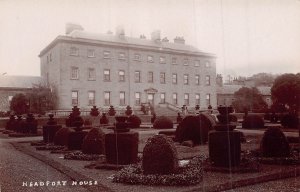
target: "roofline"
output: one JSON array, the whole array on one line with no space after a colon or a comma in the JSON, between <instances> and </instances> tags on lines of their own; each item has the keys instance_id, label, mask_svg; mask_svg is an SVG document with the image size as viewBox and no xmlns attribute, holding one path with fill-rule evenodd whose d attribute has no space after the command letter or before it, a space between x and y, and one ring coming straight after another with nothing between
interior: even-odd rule
<instances>
[{"instance_id":1,"label":"roofline","mask_svg":"<svg viewBox=\"0 0 300 192\"><path fill-rule=\"evenodd\" d=\"M207 57L216 58L216 55L214 54L202 52L193 52L180 50L176 49L164 48L162 50L158 50L157 47L153 46L149 46L133 44L124 43L116 42L112 42L99 40L80 38L74 38L67 36L61 36L61 35L56 37L53 41L42 50L38 56L40 57L43 56L43 55L57 44L61 42L79 43L83 44L106 45L114 47L116 46L120 47L136 49L152 50L152 51L168 53L176 53L194 56L203 56Z\"/></svg>"}]
</instances>

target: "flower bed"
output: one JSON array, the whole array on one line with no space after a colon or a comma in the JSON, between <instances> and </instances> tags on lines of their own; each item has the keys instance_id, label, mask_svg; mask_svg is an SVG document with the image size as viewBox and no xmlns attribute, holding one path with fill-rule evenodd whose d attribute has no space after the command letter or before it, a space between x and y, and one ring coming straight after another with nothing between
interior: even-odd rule
<instances>
[{"instance_id":1,"label":"flower bed","mask_svg":"<svg viewBox=\"0 0 300 192\"><path fill-rule=\"evenodd\" d=\"M65 149L65 146L61 146L51 145L46 145L44 146L40 146L36 147L36 150L60 150Z\"/></svg>"},{"instance_id":2,"label":"flower bed","mask_svg":"<svg viewBox=\"0 0 300 192\"><path fill-rule=\"evenodd\" d=\"M180 186L185 185L194 185L200 183L203 179L203 170L202 165L203 157L195 157L185 166L179 168L177 173L173 174L164 175L154 174L143 174L143 172L141 164L137 164L129 165L113 176L113 182L122 183L132 184L155 185L167 185L172 186L176 185Z\"/></svg>"},{"instance_id":3,"label":"flower bed","mask_svg":"<svg viewBox=\"0 0 300 192\"><path fill-rule=\"evenodd\" d=\"M104 156L103 155L93 154L84 154L84 153L80 151L78 151L74 152L68 153L64 155L64 159L75 160L76 160L92 161L97 160Z\"/></svg>"}]
</instances>

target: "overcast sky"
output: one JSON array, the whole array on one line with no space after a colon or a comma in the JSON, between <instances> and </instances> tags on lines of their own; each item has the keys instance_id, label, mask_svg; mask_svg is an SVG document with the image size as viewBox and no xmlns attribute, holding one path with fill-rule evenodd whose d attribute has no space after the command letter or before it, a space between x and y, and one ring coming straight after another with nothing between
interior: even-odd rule
<instances>
[{"instance_id":1,"label":"overcast sky","mask_svg":"<svg viewBox=\"0 0 300 192\"><path fill-rule=\"evenodd\" d=\"M161 30L162 36L172 40L177 36L183 36L188 44L195 46L202 51L217 54L217 72L225 75L230 74L234 76L249 76L256 73L263 72L276 74L283 73L295 73L300 72L300 0L0 0L0 76L4 73L8 75L40 75L40 61L38 55L41 50L59 35L65 35L65 23L72 22L82 25L86 31L98 33L105 33L109 30L114 32L117 25L124 25L126 36L137 37L141 34L145 34L148 38L153 30Z\"/></svg>"}]
</instances>

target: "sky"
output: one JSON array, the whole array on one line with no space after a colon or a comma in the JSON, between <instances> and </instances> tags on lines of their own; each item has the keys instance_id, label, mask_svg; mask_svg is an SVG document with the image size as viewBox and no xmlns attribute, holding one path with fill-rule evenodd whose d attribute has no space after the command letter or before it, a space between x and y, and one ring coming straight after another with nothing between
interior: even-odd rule
<instances>
[{"instance_id":1,"label":"sky","mask_svg":"<svg viewBox=\"0 0 300 192\"><path fill-rule=\"evenodd\" d=\"M149 38L152 31L161 30L161 37L167 37L172 41L177 36L183 36L188 44L192 45L204 52L214 53L217 57L217 73L234 76L250 76L257 73L263 72L275 74L290 73L300 73L300 0L0 0L0 75L40 75L40 61L38 56L41 50L59 35L65 35L65 23L71 23L81 24L85 31L96 33L105 33L109 30L114 32L117 26L122 25L127 36L138 37L142 34Z\"/></svg>"}]
</instances>

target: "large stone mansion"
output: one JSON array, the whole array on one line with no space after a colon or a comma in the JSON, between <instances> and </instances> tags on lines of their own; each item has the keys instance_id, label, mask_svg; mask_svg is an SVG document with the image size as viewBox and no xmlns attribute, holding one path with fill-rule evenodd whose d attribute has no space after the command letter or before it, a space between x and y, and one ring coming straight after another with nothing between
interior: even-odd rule
<instances>
[{"instance_id":1,"label":"large stone mansion","mask_svg":"<svg viewBox=\"0 0 300 192\"><path fill-rule=\"evenodd\" d=\"M143 103L152 103L154 106L166 104L180 107L183 105L193 108L197 105L202 109L207 109L208 105L217 106L216 90L216 57L212 54L202 52L190 45L186 45L183 37L176 37L172 43L166 38L160 38L160 31L152 32L150 40L143 35L138 38L134 38L126 36L122 28L117 28L116 33L98 34L89 33L83 30L82 26L72 24L66 26L66 35L59 36L40 52L41 70L41 75L49 85L56 89L59 98L58 105L58 109L69 109L73 106L76 105L84 109L89 109L94 105L102 107L111 105L118 106L139 106Z\"/></svg>"}]
</instances>

